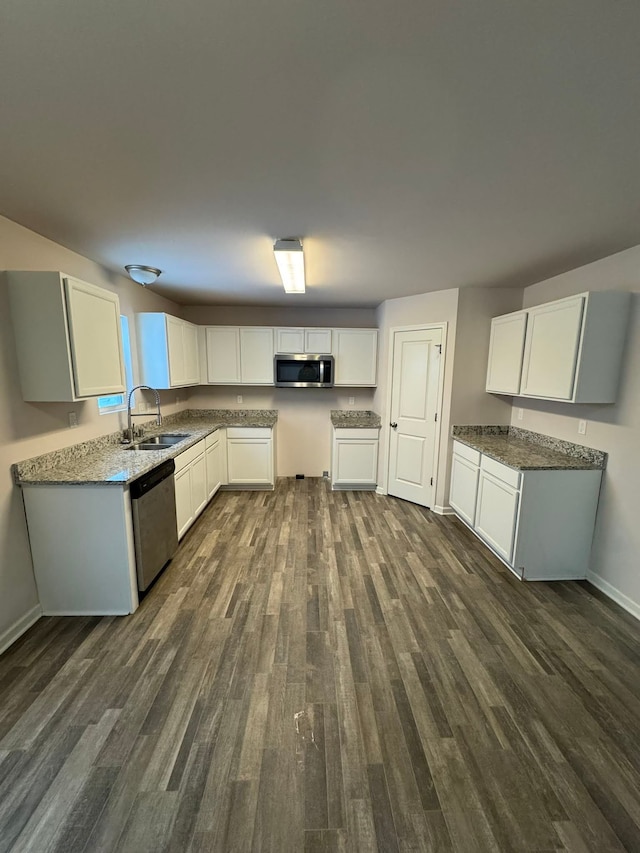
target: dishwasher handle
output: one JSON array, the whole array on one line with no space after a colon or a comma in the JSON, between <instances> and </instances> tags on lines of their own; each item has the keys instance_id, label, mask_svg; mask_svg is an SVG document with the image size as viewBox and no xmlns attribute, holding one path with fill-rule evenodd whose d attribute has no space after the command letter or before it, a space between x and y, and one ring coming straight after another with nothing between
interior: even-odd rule
<instances>
[{"instance_id":1,"label":"dishwasher handle","mask_svg":"<svg viewBox=\"0 0 640 853\"><path fill-rule=\"evenodd\" d=\"M171 476L175 470L175 463L174 459L169 459L156 467L138 479L131 483L130 488L131 500L139 499L161 482Z\"/></svg>"}]
</instances>

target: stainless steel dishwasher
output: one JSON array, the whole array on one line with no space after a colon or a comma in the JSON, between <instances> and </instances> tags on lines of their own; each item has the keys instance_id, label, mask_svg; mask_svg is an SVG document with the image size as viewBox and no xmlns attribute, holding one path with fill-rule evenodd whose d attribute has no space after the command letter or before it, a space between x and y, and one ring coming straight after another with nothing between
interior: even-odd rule
<instances>
[{"instance_id":1,"label":"stainless steel dishwasher","mask_svg":"<svg viewBox=\"0 0 640 853\"><path fill-rule=\"evenodd\" d=\"M178 544L174 478L175 464L174 459L169 459L132 483L130 489L132 508L135 552L138 586L139 591L145 591L176 551Z\"/></svg>"}]
</instances>

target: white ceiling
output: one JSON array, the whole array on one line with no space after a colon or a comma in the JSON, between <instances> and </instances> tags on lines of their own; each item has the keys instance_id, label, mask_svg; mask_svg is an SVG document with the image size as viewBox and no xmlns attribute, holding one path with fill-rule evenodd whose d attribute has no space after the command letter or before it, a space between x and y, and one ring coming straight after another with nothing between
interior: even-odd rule
<instances>
[{"instance_id":1,"label":"white ceiling","mask_svg":"<svg viewBox=\"0 0 640 853\"><path fill-rule=\"evenodd\" d=\"M635 0L542 0L244 0L3 0L0 12L0 213L115 270L127 263L151 264L165 270L156 289L182 303L372 306L390 297L472 285L522 286L640 242L640 4ZM271 250L275 237L304 237L308 287L305 296L284 296Z\"/></svg>"}]
</instances>

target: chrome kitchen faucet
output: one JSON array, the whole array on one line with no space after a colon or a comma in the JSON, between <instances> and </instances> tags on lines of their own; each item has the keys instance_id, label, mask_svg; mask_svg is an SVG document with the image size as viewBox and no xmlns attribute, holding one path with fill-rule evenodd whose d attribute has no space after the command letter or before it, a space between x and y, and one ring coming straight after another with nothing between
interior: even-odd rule
<instances>
[{"instance_id":1,"label":"chrome kitchen faucet","mask_svg":"<svg viewBox=\"0 0 640 853\"><path fill-rule=\"evenodd\" d=\"M133 393L137 390L149 390L154 393L157 410L157 414L156 419L157 425L161 425L162 419L160 404L160 398L158 390L148 385L138 385L131 389L128 396L127 409L127 428L125 431L124 439L132 443L134 436L134 431L132 425L132 418L137 417L147 417L149 413L132 414L131 409L131 402Z\"/></svg>"}]
</instances>

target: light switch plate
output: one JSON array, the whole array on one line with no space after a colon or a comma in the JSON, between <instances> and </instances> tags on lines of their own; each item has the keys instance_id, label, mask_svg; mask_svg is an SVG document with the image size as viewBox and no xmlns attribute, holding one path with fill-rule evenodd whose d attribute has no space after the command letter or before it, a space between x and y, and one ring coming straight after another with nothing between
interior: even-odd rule
<instances>
[{"instance_id":1,"label":"light switch plate","mask_svg":"<svg viewBox=\"0 0 640 853\"><path fill-rule=\"evenodd\" d=\"M75 411L72 411L68 413L69 425L70 428L77 428L78 424L77 415Z\"/></svg>"},{"instance_id":2,"label":"light switch plate","mask_svg":"<svg viewBox=\"0 0 640 853\"><path fill-rule=\"evenodd\" d=\"M350 396L348 399L348 405L352 406L355 405L355 398L354 396Z\"/></svg>"},{"instance_id":3,"label":"light switch plate","mask_svg":"<svg viewBox=\"0 0 640 853\"><path fill-rule=\"evenodd\" d=\"M243 396L241 395L237 395L237 402L238 404L242 404L243 402Z\"/></svg>"},{"instance_id":4,"label":"light switch plate","mask_svg":"<svg viewBox=\"0 0 640 853\"><path fill-rule=\"evenodd\" d=\"M579 420L578 425L578 434L585 435L587 431L587 421L585 420Z\"/></svg>"},{"instance_id":5,"label":"light switch plate","mask_svg":"<svg viewBox=\"0 0 640 853\"><path fill-rule=\"evenodd\" d=\"M518 408L517 413L517 418L518 420L522 420L524 411L523 408Z\"/></svg>"}]
</instances>

